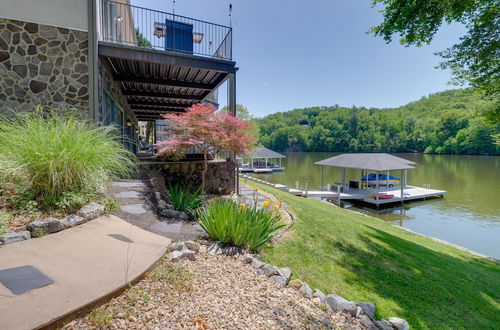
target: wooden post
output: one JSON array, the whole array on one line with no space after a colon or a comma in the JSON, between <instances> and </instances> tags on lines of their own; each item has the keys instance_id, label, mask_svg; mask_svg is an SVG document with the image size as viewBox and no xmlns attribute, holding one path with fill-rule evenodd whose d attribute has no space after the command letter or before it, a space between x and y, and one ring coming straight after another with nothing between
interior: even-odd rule
<instances>
[{"instance_id":1,"label":"wooden post","mask_svg":"<svg viewBox=\"0 0 500 330\"><path fill-rule=\"evenodd\" d=\"M343 188L344 186L345 188L345 168L342 168L342 190Z\"/></svg>"},{"instance_id":2,"label":"wooden post","mask_svg":"<svg viewBox=\"0 0 500 330\"><path fill-rule=\"evenodd\" d=\"M401 204L403 204L404 196L404 176L403 171L405 170L401 170L400 187L401 200Z\"/></svg>"},{"instance_id":3,"label":"wooden post","mask_svg":"<svg viewBox=\"0 0 500 330\"><path fill-rule=\"evenodd\" d=\"M324 176L323 167L321 164L320 168L321 174L321 188L325 187L324 186Z\"/></svg>"},{"instance_id":4,"label":"wooden post","mask_svg":"<svg viewBox=\"0 0 500 330\"><path fill-rule=\"evenodd\" d=\"M379 198L379 173L381 172L377 171L376 174L376 199L378 202Z\"/></svg>"},{"instance_id":5,"label":"wooden post","mask_svg":"<svg viewBox=\"0 0 500 330\"><path fill-rule=\"evenodd\" d=\"M308 182L306 182L305 185L305 196L307 199L308 195Z\"/></svg>"}]
</instances>

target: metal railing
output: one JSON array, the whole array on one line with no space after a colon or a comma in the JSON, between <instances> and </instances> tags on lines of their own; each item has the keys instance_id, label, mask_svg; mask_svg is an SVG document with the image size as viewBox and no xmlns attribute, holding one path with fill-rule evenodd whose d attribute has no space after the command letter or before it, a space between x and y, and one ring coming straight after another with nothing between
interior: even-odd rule
<instances>
[{"instance_id":1,"label":"metal railing","mask_svg":"<svg viewBox=\"0 0 500 330\"><path fill-rule=\"evenodd\" d=\"M100 40L125 45L156 49L228 60L232 60L232 28L225 26L191 18L127 4L109 0L102 0L97 11L101 13L98 19L99 35Z\"/></svg>"}]
</instances>

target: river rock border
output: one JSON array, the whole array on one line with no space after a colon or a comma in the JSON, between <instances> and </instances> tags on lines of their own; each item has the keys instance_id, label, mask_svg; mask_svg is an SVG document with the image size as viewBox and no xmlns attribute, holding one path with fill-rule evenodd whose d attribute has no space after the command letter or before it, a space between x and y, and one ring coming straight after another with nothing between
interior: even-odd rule
<instances>
[{"instance_id":1,"label":"river rock border","mask_svg":"<svg viewBox=\"0 0 500 330\"><path fill-rule=\"evenodd\" d=\"M203 244L193 241L171 243L169 249L168 260L174 262L184 259L192 261L196 261L196 254L200 252L206 252L211 255L226 255L235 258L243 263L251 265L256 271L257 275L266 277L279 288L283 288L287 286L296 289L306 298L313 299L316 303L334 311L347 313L359 319L362 324L368 329L373 330L409 330L410 326L406 320L396 317L392 317L387 320L375 320L375 314L376 308L373 303L365 302L353 302L335 294L330 294L326 295L318 289L312 290L308 284L298 279L291 280L292 272L288 267L280 268L264 262L260 260L258 254L252 254L240 247L226 246L220 242L211 243L203 242Z\"/></svg>"},{"instance_id":2,"label":"river rock border","mask_svg":"<svg viewBox=\"0 0 500 330\"><path fill-rule=\"evenodd\" d=\"M84 206L75 213L77 214L71 214L62 219L53 217L43 218L32 222L28 224L28 230L3 234L3 242L0 242L0 245L6 245L43 236L61 231L73 227L77 226L94 219L104 214L105 212L105 206L94 202Z\"/></svg>"}]
</instances>

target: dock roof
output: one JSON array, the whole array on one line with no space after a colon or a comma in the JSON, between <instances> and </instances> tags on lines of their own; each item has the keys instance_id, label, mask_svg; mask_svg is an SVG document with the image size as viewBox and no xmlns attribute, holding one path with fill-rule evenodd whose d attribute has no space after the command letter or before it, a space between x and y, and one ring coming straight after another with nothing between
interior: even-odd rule
<instances>
[{"instance_id":1,"label":"dock roof","mask_svg":"<svg viewBox=\"0 0 500 330\"><path fill-rule=\"evenodd\" d=\"M324 166L328 166L344 168L350 168L367 170L380 171L403 170L416 168L410 165L414 165L417 163L385 153L353 153L351 154L344 154L336 156L316 162L313 164Z\"/></svg>"},{"instance_id":2,"label":"dock roof","mask_svg":"<svg viewBox=\"0 0 500 330\"><path fill-rule=\"evenodd\" d=\"M262 146L253 149L252 151L245 155L245 157L252 158L286 158L286 156L281 154Z\"/></svg>"}]
</instances>

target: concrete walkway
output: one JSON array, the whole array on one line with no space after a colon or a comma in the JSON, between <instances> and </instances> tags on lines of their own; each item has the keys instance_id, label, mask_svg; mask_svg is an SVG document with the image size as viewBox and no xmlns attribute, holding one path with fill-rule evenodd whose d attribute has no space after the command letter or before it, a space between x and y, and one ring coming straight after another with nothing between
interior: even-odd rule
<instances>
[{"instance_id":1,"label":"concrete walkway","mask_svg":"<svg viewBox=\"0 0 500 330\"><path fill-rule=\"evenodd\" d=\"M155 206L150 200L148 193L153 194L141 180L129 180L127 181L114 182L108 189L108 194L117 198L120 209L115 214L121 218L135 225L147 230L169 238L175 241L192 240L206 234L196 221L184 221L176 219L168 219L161 216L154 210Z\"/></svg>"},{"instance_id":2,"label":"concrete walkway","mask_svg":"<svg viewBox=\"0 0 500 330\"><path fill-rule=\"evenodd\" d=\"M98 218L79 226L39 238L8 245L0 248L0 271L21 266L34 266L54 283L16 295L0 283L0 329L30 329L44 326L105 296L123 287L128 282L140 276L161 258L170 240L137 227L115 216L111 215Z\"/></svg>"}]
</instances>

